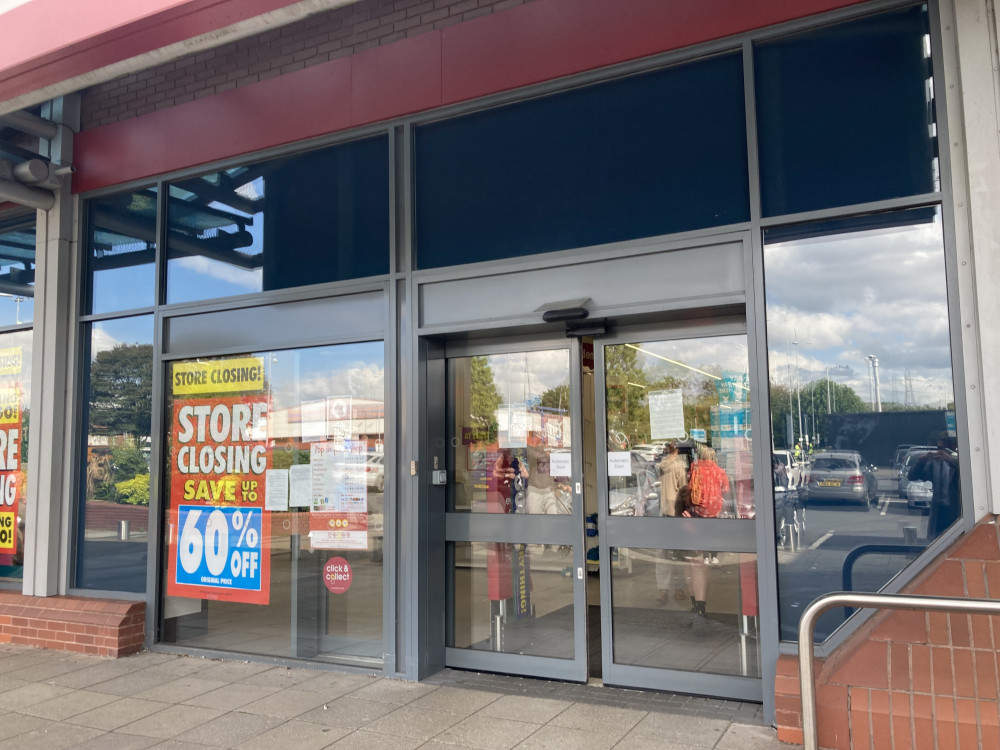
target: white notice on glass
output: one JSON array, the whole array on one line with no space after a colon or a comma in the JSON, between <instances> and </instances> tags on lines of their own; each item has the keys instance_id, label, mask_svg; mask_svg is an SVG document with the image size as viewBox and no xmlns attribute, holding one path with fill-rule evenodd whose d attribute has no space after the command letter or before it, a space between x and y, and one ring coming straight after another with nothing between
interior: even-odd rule
<instances>
[{"instance_id":1,"label":"white notice on glass","mask_svg":"<svg viewBox=\"0 0 1000 750\"><path fill-rule=\"evenodd\" d=\"M290 507L310 507L312 503L311 484L311 468L309 464L298 464L289 467L289 501L288 503Z\"/></svg>"},{"instance_id":2,"label":"white notice on glass","mask_svg":"<svg viewBox=\"0 0 1000 750\"><path fill-rule=\"evenodd\" d=\"M550 454L550 476L555 477L570 477L572 472L572 454L568 452L554 452Z\"/></svg>"},{"instance_id":3,"label":"white notice on glass","mask_svg":"<svg viewBox=\"0 0 1000 750\"><path fill-rule=\"evenodd\" d=\"M648 397L651 440L661 440L685 437L682 389L677 389L648 392Z\"/></svg>"},{"instance_id":4,"label":"white notice on glass","mask_svg":"<svg viewBox=\"0 0 1000 750\"><path fill-rule=\"evenodd\" d=\"M608 459L608 476L632 476L631 465L631 454L628 450L627 451L611 452L607 453Z\"/></svg>"},{"instance_id":5,"label":"white notice on glass","mask_svg":"<svg viewBox=\"0 0 1000 750\"><path fill-rule=\"evenodd\" d=\"M265 473L265 510L272 511L287 511L289 506L289 475L287 470L281 469L267 469Z\"/></svg>"}]
</instances>

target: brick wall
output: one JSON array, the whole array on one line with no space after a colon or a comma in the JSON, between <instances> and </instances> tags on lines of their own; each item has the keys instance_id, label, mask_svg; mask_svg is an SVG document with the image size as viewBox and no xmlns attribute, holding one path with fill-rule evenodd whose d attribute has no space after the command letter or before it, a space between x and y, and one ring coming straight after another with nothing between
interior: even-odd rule
<instances>
[{"instance_id":1,"label":"brick wall","mask_svg":"<svg viewBox=\"0 0 1000 750\"><path fill-rule=\"evenodd\" d=\"M363 0L357 3L313 16L298 22L92 87L84 93L82 104L82 130L90 129L274 77L447 26L524 4L531 0Z\"/></svg>"},{"instance_id":2,"label":"brick wall","mask_svg":"<svg viewBox=\"0 0 1000 750\"><path fill-rule=\"evenodd\" d=\"M884 612L873 618L830 658L817 664L817 712L820 747L859 750L913 749L918 750L972 750L976 748L1000 748L1000 651L1000 617L900 611ZM907 593L1000 599L1000 542L996 517L989 517L937 559L907 588ZM784 655L779 659L776 691L778 738L786 742L802 743L797 657Z\"/></svg>"},{"instance_id":3,"label":"brick wall","mask_svg":"<svg viewBox=\"0 0 1000 750\"><path fill-rule=\"evenodd\" d=\"M112 657L119 657L140 651L144 645L145 602L63 596L53 597L33 597L0 590L0 642Z\"/></svg>"}]
</instances>

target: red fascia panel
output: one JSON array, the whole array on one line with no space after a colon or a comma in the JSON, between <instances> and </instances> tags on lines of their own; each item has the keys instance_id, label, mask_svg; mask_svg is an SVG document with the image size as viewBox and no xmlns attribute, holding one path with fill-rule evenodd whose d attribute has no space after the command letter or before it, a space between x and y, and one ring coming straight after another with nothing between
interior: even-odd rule
<instances>
[{"instance_id":1,"label":"red fascia panel","mask_svg":"<svg viewBox=\"0 0 1000 750\"><path fill-rule=\"evenodd\" d=\"M433 108L650 55L855 4L862 0L769 0L753 3L737 0L535 0L529 4L250 85L81 133L76 139L74 193L132 181Z\"/></svg>"},{"instance_id":2,"label":"red fascia panel","mask_svg":"<svg viewBox=\"0 0 1000 750\"><path fill-rule=\"evenodd\" d=\"M761 3L742 0L584 0L540 0L511 10L443 29L443 88L445 103L453 103L688 46L859 3L859 0L769 0Z\"/></svg>"},{"instance_id":3,"label":"red fascia panel","mask_svg":"<svg viewBox=\"0 0 1000 750\"><path fill-rule=\"evenodd\" d=\"M109 65L294 4L294 0L145 0L141 4L130 0L101 0L97 2L81 2L77 0L32 0L0 16L5 42L0 48L0 100L7 100Z\"/></svg>"},{"instance_id":4,"label":"red fascia panel","mask_svg":"<svg viewBox=\"0 0 1000 750\"><path fill-rule=\"evenodd\" d=\"M76 137L74 162L78 170L73 181L74 193L129 180L135 180L186 167L235 156L350 128L351 59L343 58L324 65L304 69L253 85L186 103L138 118L84 132Z\"/></svg>"}]
</instances>

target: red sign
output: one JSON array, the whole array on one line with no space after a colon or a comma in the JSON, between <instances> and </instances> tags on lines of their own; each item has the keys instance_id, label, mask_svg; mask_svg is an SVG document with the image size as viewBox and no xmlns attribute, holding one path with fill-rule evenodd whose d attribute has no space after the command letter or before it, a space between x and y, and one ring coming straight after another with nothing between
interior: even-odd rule
<instances>
[{"instance_id":1,"label":"red sign","mask_svg":"<svg viewBox=\"0 0 1000 750\"><path fill-rule=\"evenodd\" d=\"M262 393L174 399L171 429L171 453L167 591L168 595L259 604L269 603L270 555L270 513L264 511L265 473L272 463L265 430L270 411L270 398Z\"/></svg>"},{"instance_id":2,"label":"red sign","mask_svg":"<svg viewBox=\"0 0 1000 750\"><path fill-rule=\"evenodd\" d=\"M20 460L22 391L18 385L0 388L0 564L13 565L18 557L18 520L21 516L20 509L20 499L23 492L24 476Z\"/></svg>"},{"instance_id":3,"label":"red sign","mask_svg":"<svg viewBox=\"0 0 1000 750\"><path fill-rule=\"evenodd\" d=\"M341 557L333 557L328 560L324 566L323 577L324 583L329 590L335 594L341 594L346 592L350 588L352 581L352 570L348 561Z\"/></svg>"}]
</instances>

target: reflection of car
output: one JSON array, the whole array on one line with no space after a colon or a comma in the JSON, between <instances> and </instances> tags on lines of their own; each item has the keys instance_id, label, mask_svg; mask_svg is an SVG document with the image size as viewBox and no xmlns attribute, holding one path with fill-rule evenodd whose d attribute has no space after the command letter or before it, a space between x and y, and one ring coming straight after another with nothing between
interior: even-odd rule
<instances>
[{"instance_id":1,"label":"reflection of car","mask_svg":"<svg viewBox=\"0 0 1000 750\"><path fill-rule=\"evenodd\" d=\"M773 458L783 464L789 479L789 487L796 488L802 483L802 464L795 459L791 451L779 449L772 451Z\"/></svg>"},{"instance_id":2,"label":"reflection of car","mask_svg":"<svg viewBox=\"0 0 1000 750\"><path fill-rule=\"evenodd\" d=\"M877 498L877 482L873 467L865 463L860 454L855 451L825 451L814 453L803 486L806 499L847 500L863 503L866 508Z\"/></svg>"},{"instance_id":3,"label":"reflection of car","mask_svg":"<svg viewBox=\"0 0 1000 750\"><path fill-rule=\"evenodd\" d=\"M368 458L366 466L366 480L367 486L380 493L384 491L384 471L383 454L374 454Z\"/></svg>"},{"instance_id":4,"label":"reflection of car","mask_svg":"<svg viewBox=\"0 0 1000 750\"><path fill-rule=\"evenodd\" d=\"M891 466L892 470L898 471L908 450L913 447L913 444L899 444L895 450Z\"/></svg>"},{"instance_id":5,"label":"reflection of car","mask_svg":"<svg viewBox=\"0 0 1000 750\"><path fill-rule=\"evenodd\" d=\"M609 494L609 511L611 515L635 516L650 515L659 515L659 494L656 487L657 479L656 467L636 451L630 451L631 474L627 476L608 476Z\"/></svg>"},{"instance_id":6,"label":"reflection of car","mask_svg":"<svg viewBox=\"0 0 1000 750\"><path fill-rule=\"evenodd\" d=\"M900 497L907 497L907 488L910 482L908 475L911 470L922 456L937 450L936 446L911 446L906 452L899 465L898 470L898 493Z\"/></svg>"},{"instance_id":7,"label":"reflection of car","mask_svg":"<svg viewBox=\"0 0 1000 750\"><path fill-rule=\"evenodd\" d=\"M933 492L932 483L929 481L909 481L906 487L906 492L907 504L909 508L920 509L930 509Z\"/></svg>"},{"instance_id":8,"label":"reflection of car","mask_svg":"<svg viewBox=\"0 0 1000 750\"><path fill-rule=\"evenodd\" d=\"M632 450L638 453L649 462L656 463L662 456L664 448L664 445L649 444L641 444L633 447Z\"/></svg>"}]
</instances>

